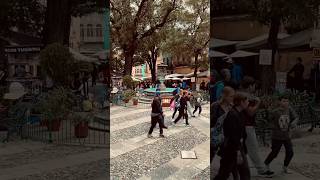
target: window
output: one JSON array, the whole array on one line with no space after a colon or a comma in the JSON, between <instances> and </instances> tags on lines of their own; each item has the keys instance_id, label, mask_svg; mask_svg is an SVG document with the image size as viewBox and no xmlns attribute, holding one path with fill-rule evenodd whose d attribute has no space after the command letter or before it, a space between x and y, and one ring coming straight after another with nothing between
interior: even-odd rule
<instances>
[{"instance_id":1,"label":"window","mask_svg":"<svg viewBox=\"0 0 320 180\"><path fill-rule=\"evenodd\" d=\"M83 24L80 24L80 34L81 40L83 40L85 35L85 31L84 26Z\"/></svg>"},{"instance_id":2,"label":"window","mask_svg":"<svg viewBox=\"0 0 320 180\"><path fill-rule=\"evenodd\" d=\"M102 37L102 25L101 24L97 24L96 27L96 36L98 37Z\"/></svg>"},{"instance_id":3,"label":"window","mask_svg":"<svg viewBox=\"0 0 320 180\"><path fill-rule=\"evenodd\" d=\"M87 27L87 36L89 37L93 37L93 28L92 24L88 24Z\"/></svg>"},{"instance_id":4,"label":"window","mask_svg":"<svg viewBox=\"0 0 320 180\"><path fill-rule=\"evenodd\" d=\"M29 67L29 72L33 77L34 73L34 67L35 66L31 65Z\"/></svg>"}]
</instances>

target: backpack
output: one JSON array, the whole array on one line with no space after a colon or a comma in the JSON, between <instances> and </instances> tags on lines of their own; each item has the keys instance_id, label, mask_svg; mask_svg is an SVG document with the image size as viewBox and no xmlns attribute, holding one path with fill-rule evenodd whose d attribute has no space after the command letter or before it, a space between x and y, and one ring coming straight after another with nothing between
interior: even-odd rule
<instances>
[{"instance_id":1,"label":"backpack","mask_svg":"<svg viewBox=\"0 0 320 180\"><path fill-rule=\"evenodd\" d=\"M175 107L178 108L180 107L180 101L181 97L180 97L176 100L175 105Z\"/></svg>"},{"instance_id":2,"label":"backpack","mask_svg":"<svg viewBox=\"0 0 320 180\"><path fill-rule=\"evenodd\" d=\"M224 121L227 116L228 113L224 113L226 114L221 115L218 119L214 127L213 129L212 127L211 133L211 137L212 137L211 141L214 147L220 147L224 141L224 136L223 125Z\"/></svg>"}]
</instances>

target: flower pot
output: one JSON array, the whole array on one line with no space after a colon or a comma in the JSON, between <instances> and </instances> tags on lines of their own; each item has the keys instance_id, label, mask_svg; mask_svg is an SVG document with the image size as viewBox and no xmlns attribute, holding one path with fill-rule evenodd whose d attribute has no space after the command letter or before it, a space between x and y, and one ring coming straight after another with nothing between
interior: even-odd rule
<instances>
[{"instance_id":1,"label":"flower pot","mask_svg":"<svg viewBox=\"0 0 320 180\"><path fill-rule=\"evenodd\" d=\"M138 99L134 99L133 101L133 105L138 105Z\"/></svg>"},{"instance_id":2,"label":"flower pot","mask_svg":"<svg viewBox=\"0 0 320 180\"><path fill-rule=\"evenodd\" d=\"M52 122L48 122L47 127L49 131L54 132L59 131L60 130L61 120L53 120Z\"/></svg>"},{"instance_id":3,"label":"flower pot","mask_svg":"<svg viewBox=\"0 0 320 180\"><path fill-rule=\"evenodd\" d=\"M75 125L75 137L80 138L86 138L88 135L89 125L88 127L88 122L80 122L79 124Z\"/></svg>"},{"instance_id":4,"label":"flower pot","mask_svg":"<svg viewBox=\"0 0 320 180\"><path fill-rule=\"evenodd\" d=\"M127 103L129 102L129 99L125 99L124 102Z\"/></svg>"}]
</instances>

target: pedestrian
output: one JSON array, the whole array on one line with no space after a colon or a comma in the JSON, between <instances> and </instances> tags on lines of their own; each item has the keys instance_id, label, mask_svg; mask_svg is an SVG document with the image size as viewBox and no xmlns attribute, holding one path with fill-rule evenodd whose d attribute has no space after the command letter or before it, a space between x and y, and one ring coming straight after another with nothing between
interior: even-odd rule
<instances>
[{"instance_id":1,"label":"pedestrian","mask_svg":"<svg viewBox=\"0 0 320 180\"><path fill-rule=\"evenodd\" d=\"M219 117L220 117L226 113L228 113L232 107L233 103L233 99L235 92L236 91L232 88L227 86L223 89L222 96L220 100L211 104L210 111L210 127L211 129L214 128ZM214 147L212 143L211 144L211 151L210 156L211 161L212 161L219 147Z\"/></svg>"},{"instance_id":2,"label":"pedestrian","mask_svg":"<svg viewBox=\"0 0 320 180\"><path fill-rule=\"evenodd\" d=\"M205 81L203 80L200 85L200 90L201 90L205 91L206 87Z\"/></svg>"},{"instance_id":3,"label":"pedestrian","mask_svg":"<svg viewBox=\"0 0 320 180\"><path fill-rule=\"evenodd\" d=\"M231 81L231 74L229 69L223 69L222 71L221 69L221 73L223 78L221 81L217 81L214 85L212 92L213 97L212 97L213 102L218 101L221 96L223 89L225 86L229 86L233 88L234 89L236 88L234 84Z\"/></svg>"},{"instance_id":4,"label":"pedestrian","mask_svg":"<svg viewBox=\"0 0 320 180\"><path fill-rule=\"evenodd\" d=\"M188 93L186 97L187 103L187 111L191 117L195 117L193 114L191 108L192 110L191 102L190 104L191 100L191 93Z\"/></svg>"},{"instance_id":5,"label":"pedestrian","mask_svg":"<svg viewBox=\"0 0 320 180\"><path fill-rule=\"evenodd\" d=\"M293 73L294 74L293 77L292 82L293 80L293 88L296 90L300 91L300 92L304 90L304 80L303 76L304 72L304 65L302 64L302 60L299 56L297 59L297 62L293 67L288 73L289 75Z\"/></svg>"},{"instance_id":6,"label":"pedestrian","mask_svg":"<svg viewBox=\"0 0 320 180\"><path fill-rule=\"evenodd\" d=\"M159 137L166 137L163 134L163 128L167 129L166 128L163 121L164 115L162 110L160 94L158 92L156 96L153 100L152 104L151 121L151 125L150 129L148 133L148 138L152 138L152 134L153 130L158 122L159 125L160 133Z\"/></svg>"},{"instance_id":7,"label":"pedestrian","mask_svg":"<svg viewBox=\"0 0 320 180\"><path fill-rule=\"evenodd\" d=\"M221 157L220 163L220 167L218 173L213 180L227 180L232 172L238 171L241 180L250 180L250 171L247 160L246 155L247 151L245 143L246 133L244 123L244 119L242 113L247 107L249 103L247 97L241 93L236 93L233 100L234 105L232 109L228 113L225 119L223 124L224 136L224 141L218 153Z\"/></svg>"},{"instance_id":8,"label":"pedestrian","mask_svg":"<svg viewBox=\"0 0 320 180\"><path fill-rule=\"evenodd\" d=\"M284 145L285 149L285 157L282 171L287 174L291 173L288 169L289 164L293 157L293 148L290 136L290 130L296 127L296 125L298 121L298 117L296 113L289 105L289 97L287 94L283 94L279 96L280 106L276 108L270 112L270 122L272 125L272 145L270 154L267 157L264 163L265 163L266 169L270 171L270 164L277 156L281 149L282 145Z\"/></svg>"},{"instance_id":9,"label":"pedestrian","mask_svg":"<svg viewBox=\"0 0 320 180\"><path fill-rule=\"evenodd\" d=\"M274 173L266 169L261 158L260 159L259 150L259 146L256 134L256 130L255 128L256 124L255 117L257 111L260 105L260 100L259 98L254 96L253 94L255 91L255 82L254 78L246 76L247 77L244 77L241 83L241 91L247 95L249 101L249 105L247 109L244 110L245 125L247 136L246 142L246 146L248 150L248 155L256 168L259 176L266 177L272 176Z\"/></svg>"},{"instance_id":10,"label":"pedestrian","mask_svg":"<svg viewBox=\"0 0 320 180\"><path fill-rule=\"evenodd\" d=\"M177 122L183 117L185 118L186 126L189 126L188 119L188 115L186 111L187 111L187 101L186 97L187 99L186 95L187 97L187 92L184 91L182 97L180 99L180 103L179 114L177 118L175 119L173 123L174 123L175 126Z\"/></svg>"},{"instance_id":11,"label":"pedestrian","mask_svg":"<svg viewBox=\"0 0 320 180\"><path fill-rule=\"evenodd\" d=\"M172 116L172 120L173 120L177 111L179 110L180 106L180 100L181 98L179 94L176 94L173 100L175 104L174 108L174 112Z\"/></svg>"},{"instance_id":12,"label":"pedestrian","mask_svg":"<svg viewBox=\"0 0 320 180\"><path fill-rule=\"evenodd\" d=\"M93 62L93 71L91 72L92 82L92 88L95 84L96 85L97 74L98 74L97 68L95 64Z\"/></svg>"},{"instance_id":13,"label":"pedestrian","mask_svg":"<svg viewBox=\"0 0 320 180\"><path fill-rule=\"evenodd\" d=\"M202 105L201 107L202 98L199 93L198 98L197 96L195 103L194 101L195 105L194 103L195 107L195 108L193 112L193 115L194 117L196 112L199 108L199 114L198 115L199 117L202 111Z\"/></svg>"}]
</instances>

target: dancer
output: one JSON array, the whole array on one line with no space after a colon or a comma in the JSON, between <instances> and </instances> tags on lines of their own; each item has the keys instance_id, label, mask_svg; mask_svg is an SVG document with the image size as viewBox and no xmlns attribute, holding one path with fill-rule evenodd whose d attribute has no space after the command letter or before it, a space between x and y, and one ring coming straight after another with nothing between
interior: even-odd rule
<instances>
[{"instance_id":1,"label":"dancer","mask_svg":"<svg viewBox=\"0 0 320 180\"><path fill-rule=\"evenodd\" d=\"M195 101L194 103L195 107L194 112L193 110L193 115L195 118L195 114L198 109L199 109L199 114L198 115L199 117L202 111L202 106L201 105L202 99L199 93L198 96Z\"/></svg>"},{"instance_id":2,"label":"dancer","mask_svg":"<svg viewBox=\"0 0 320 180\"><path fill-rule=\"evenodd\" d=\"M211 104L210 119L210 123L211 129L213 129L219 117L220 117L229 111L232 107L234 94L235 94L235 90L233 88L226 86L223 90L221 99L217 102ZM219 147L214 147L212 143L211 144L211 151L210 156L211 161L212 161Z\"/></svg>"},{"instance_id":3,"label":"dancer","mask_svg":"<svg viewBox=\"0 0 320 180\"><path fill-rule=\"evenodd\" d=\"M244 119L242 117L242 113L247 107L249 103L247 98L244 94L238 93L234 96L234 107L230 110L225 119L223 125L224 135L225 139L222 146L221 146L219 151L219 155L221 155L220 167L218 173L214 179L215 180L227 180L232 172L236 171L237 169L241 180L250 180L250 171L247 160L246 155L247 152L245 144L246 134L244 123Z\"/></svg>"},{"instance_id":4,"label":"dancer","mask_svg":"<svg viewBox=\"0 0 320 180\"><path fill-rule=\"evenodd\" d=\"M191 98L191 93L188 93L187 97L186 95L187 107L187 113L188 115L188 112L191 117L195 117L193 114L191 109L192 107L190 102Z\"/></svg>"},{"instance_id":5,"label":"dancer","mask_svg":"<svg viewBox=\"0 0 320 180\"><path fill-rule=\"evenodd\" d=\"M298 117L296 113L289 105L289 100L288 95L284 94L279 97L280 105L281 106L275 109L270 113L271 118L270 116L271 124L273 125L272 138L272 150L264 162L267 169L270 171L270 167L269 166L272 161L276 158L281 149L282 145L284 145L285 149L285 158L283 168L283 172L287 174L291 173L288 169L289 164L293 157L293 148L290 136L290 130L291 128L295 128L298 121Z\"/></svg>"},{"instance_id":6,"label":"dancer","mask_svg":"<svg viewBox=\"0 0 320 180\"><path fill-rule=\"evenodd\" d=\"M179 113L178 117L175 119L173 123L174 123L175 126L177 122L183 117L184 117L186 122L186 126L189 126L188 119L188 114L186 113L187 107L187 99L186 101L187 91L186 93L184 90L183 95L180 100L180 104Z\"/></svg>"},{"instance_id":7,"label":"dancer","mask_svg":"<svg viewBox=\"0 0 320 180\"><path fill-rule=\"evenodd\" d=\"M260 100L259 98L254 96L253 94L255 91L255 80L251 77L246 76L243 80L241 84L242 91L247 94L247 95L249 99L249 105L247 109L245 110L243 114L245 119L245 126L247 135L246 144L248 151L248 155L256 168L259 176L266 177L270 177L275 173L270 171L266 170L262 160L261 159L259 153L259 146L256 134L256 132L255 125L256 127L255 116L256 112L260 105Z\"/></svg>"},{"instance_id":8,"label":"dancer","mask_svg":"<svg viewBox=\"0 0 320 180\"><path fill-rule=\"evenodd\" d=\"M176 94L174 98L173 97L174 104L175 102L174 112L172 116L172 120L173 120L177 111L179 110L180 106L180 100L181 98L179 94ZM172 103L171 101L170 105Z\"/></svg>"},{"instance_id":9,"label":"dancer","mask_svg":"<svg viewBox=\"0 0 320 180\"><path fill-rule=\"evenodd\" d=\"M151 138L153 130L157 123L159 124L160 133L159 137L166 137L163 134L163 128L166 128L163 123L164 114L163 113L161 103L161 99L158 93L157 94L152 103L151 123L151 125L150 129L148 133L148 138Z\"/></svg>"}]
</instances>

